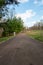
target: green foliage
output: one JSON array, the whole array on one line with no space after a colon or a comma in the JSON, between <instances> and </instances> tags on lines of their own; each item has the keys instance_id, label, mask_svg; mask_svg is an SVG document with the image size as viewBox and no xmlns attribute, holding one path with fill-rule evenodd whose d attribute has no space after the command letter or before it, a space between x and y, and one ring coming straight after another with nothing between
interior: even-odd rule
<instances>
[{"instance_id":1,"label":"green foliage","mask_svg":"<svg viewBox=\"0 0 43 65\"><path fill-rule=\"evenodd\" d=\"M5 0L0 0L0 7L4 5L5 4Z\"/></svg>"},{"instance_id":2,"label":"green foliage","mask_svg":"<svg viewBox=\"0 0 43 65\"><path fill-rule=\"evenodd\" d=\"M14 28L16 33L19 33L23 28L23 20L22 22L21 18L17 18L19 19L15 19L15 24ZM13 21L14 21L14 20L13 19Z\"/></svg>"},{"instance_id":3,"label":"green foliage","mask_svg":"<svg viewBox=\"0 0 43 65\"><path fill-rule=\"evenodd\" d=\"M4 6L2 5L13 4L14 1L16 5L19 3L18 0L0 0L0 7Z\"/></svg>"},{"instance_id":4,"label":"green foliage","mask_svg":"<svg viewBox=\"0 0 43 65\"><path fill-rule=\"evenodd\" d=\"M4 32L3 30L3 36L10 36L8 35L13 34L13 32L19 33L23 28L23 20L22 22L21 18L18 18L17 20L16 16L13 20L7 20L7 22L3 23L0 24L0 27L3 27Z\"/></svg>"},{"instance_id":5,"label":"green foliage","mask_svg":"<svg viewBox=\"0 0 43 65\"><path fill-rule=\"evenodd\" d=\"M8 39L8 37L2 37L1 39L0 37L0 42L4 41Z\"/></svg>"}]
</instances>

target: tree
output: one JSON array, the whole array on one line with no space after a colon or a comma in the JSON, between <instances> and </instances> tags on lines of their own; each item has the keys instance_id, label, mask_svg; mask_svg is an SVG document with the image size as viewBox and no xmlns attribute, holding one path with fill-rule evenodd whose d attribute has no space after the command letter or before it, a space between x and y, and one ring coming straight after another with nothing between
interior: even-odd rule
<instances>
[{"instance_id":1,"label":"tree","mask_svg":"<svg viewBox=\"0 0 43 65\"><path fill-rule=\"evenodd\" d=\"M22 29L23 31L23 20L20 19L22 18L18 18L16 21L15 26L16 24L15 28L16 26L15 31L17 33L19 33Z\"/></svg>"},{"instance_id":2,"label":"tree","mask_svg":"<svg viewBox=\"0 0 43 65\"><path fill-rule=\"evenodd\" d=\"M14 3L14 5L18 5L19 1L18 3L18 0L0 0L0 17L1 19L4 14L3 13L4 10L7 11L9 10L7 10L6 5L10 4L9 5ZM6 8L6 9L5 9L5 8Z\"/></svg>"},{"instance_id":3,"label":"tree","mask_svg":"<svg viewBox=\"0 0 43 65\"><path fill-rule=\"evenodd\" d=\"M0 8L8 4L14 4L12 3L18 4L19 3L18 0L0 0Z\"/></svg>"},{"instance_id":4,"label":"tree","mask_svg":"<svg viewBox=\"0 0 43 65\"><path fill-rule=\"evenodd\" d=\"M18 33L23 30L23 22L20 17L19 19L18 17L18 20L15 16L15 18L11 20L7 20L6 22L2 23L0 23L0 27L2 27L4 31L3 32L3 36L8 36L14 33L14 32Z\"/></svg>"}]
</instances>

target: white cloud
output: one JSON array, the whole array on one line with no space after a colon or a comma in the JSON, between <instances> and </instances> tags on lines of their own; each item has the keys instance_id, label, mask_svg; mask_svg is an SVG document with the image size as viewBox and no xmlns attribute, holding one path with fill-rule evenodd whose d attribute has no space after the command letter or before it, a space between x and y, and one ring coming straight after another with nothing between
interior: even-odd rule
<instances>
[{"instance_id":1,"label":"white cloud","mask_svg":"<svg viewBox=\"0 0 43 65\"><path fill-rule=\"evenodd\" d=\"M38 0L35 0L34 3L34 4L38 4Z\"/></svg>"},{"instance_id":2,"label":"white cloud","mask_svg":"<svg viewBox=\"0 0 43 65\"><path fill-rule=\"evenodd\" d=\"M28 27L34 26L33 25L37 22L35 21L31 21L30 23L29 21Z\"/></svg>"},{"instance_id":3,"label":"white cloud","mask_svg":"<svg viewBox=\"0 0 43 65\"><path fill-rule=\"evenodd\" d=\"M24 3L30 1L28 0L18 0L19 2Z\"/></svg>"},{"instance_id":4,"label":"white cloud","mask_svg":"<svg viewBox=\"0 0 43 65\"><path fill-rule=\"evenodd\" d=\"M43 19L43 16L40 18Z\"/></svg>"},{"instance_id":5,"label":"white cloud","mask_svg":"<svg viewBox=\"0 0 43 65\"><path fill-rule=\"evenodd\" d=\"M36 22L37 21L32 21L31 22L27 22L24 24L27 28L27 25L29 27L33 26Z\"/></svg>"},{"instance_id":6,"label":"white cloud","mask_svg":"<svg viewBox=\"0 0 43 65\"><path fill-rule=\"evenodd\" d=\"M29 18L30 18L36 15L36 13L31 10L26 10L26 12L22 13L20 13L16 14L17 19L19 17L20 17L24 20L22 21L26 21L28 17Z\"/></svg>"},{"instance_id":7,"label":"white cloud","mask_svg":"<svg viewBox=\"0 0 43 65\"><path fill-rule=\"evenodd\" d=\"M28 26L33 24L29 24L28 20L29 21L28 19L30 19L37 14L32 10L27 10L23 13L20 13L16 14L17 19L19 17L21 17L24 22L24 26Z\"/></svg>"},{"instance_id":8,"label":"white cloud","mask_svg":"<svg viewBox=\"0 0 43 65\"><path fill-rule=\"evenodd\" d=\"M34 0L34 4L41 5L43 5L43 0Z\"/></svg>"}]
</instances>

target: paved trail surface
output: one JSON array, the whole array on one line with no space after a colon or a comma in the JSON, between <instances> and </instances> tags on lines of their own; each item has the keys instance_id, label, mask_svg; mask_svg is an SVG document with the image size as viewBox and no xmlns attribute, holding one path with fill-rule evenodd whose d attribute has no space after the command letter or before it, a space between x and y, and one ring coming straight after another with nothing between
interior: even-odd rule
<instances>
[{"instance_id":1,"label":"paved trail surface","mask_svg":"<svg viewBox=\"0 0 43 65\"><path fill-rule=\"evenodd\" d=\"M30 38L27 36L25 35L27 34L22 33L16 36L16 37L9 40L1 44L0 45L0 65L43 65L43 43L41 43L35 40Z\"/></svg>"}]
</instances>

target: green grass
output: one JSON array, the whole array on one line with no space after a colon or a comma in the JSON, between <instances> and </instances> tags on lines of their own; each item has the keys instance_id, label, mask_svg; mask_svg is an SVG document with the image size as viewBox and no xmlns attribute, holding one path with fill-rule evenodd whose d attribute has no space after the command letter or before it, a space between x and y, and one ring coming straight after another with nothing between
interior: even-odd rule
<instances>
[{"instance_id":1,"label":"green grass","mask_svg":"<svg viewBox=\"0 0 43 65\"><path fill-rule=\"evenodd\" d=\"M28 31L27 33L29 37L30 35L30 37L43 42L43 31L41 30L31 30L33 31Z\"/></svg>"},{"instance_id":2,"label":"green grass","mask_svg":"<svg viewBox=\"0 0 43 65\"><path fill-rule=\"evenodd\" d=\"M9 40L9 39L14 37L15 36L10 36L8 37L2 37L0 38L0 42L3 42Z\"/></svg>"}]
</instances>

